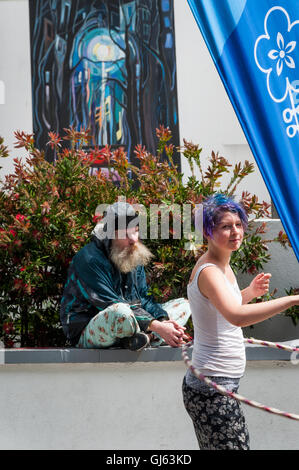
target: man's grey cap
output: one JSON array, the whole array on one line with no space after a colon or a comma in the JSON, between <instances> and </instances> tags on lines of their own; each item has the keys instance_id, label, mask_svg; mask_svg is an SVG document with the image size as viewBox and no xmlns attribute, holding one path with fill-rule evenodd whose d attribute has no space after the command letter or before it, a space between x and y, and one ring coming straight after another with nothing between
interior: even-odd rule
<instances>
[{"instance_id":1,"label":"man's grey cap","mask_svg":"<svg viewBox=\"0 0 299 470\"><path fill-rule=\"evenodd\" d=\"M113 204L108 206L103 213L103 218L99 224L95 228L92 233L94 235L98 238L102 240L107 239L115 239L115 230L124 230L129 227L133 227L138 226L139 222L138 214L133 207L133 206L128 203L124 202L117 202Z\"/></svg>"}]
</instances>

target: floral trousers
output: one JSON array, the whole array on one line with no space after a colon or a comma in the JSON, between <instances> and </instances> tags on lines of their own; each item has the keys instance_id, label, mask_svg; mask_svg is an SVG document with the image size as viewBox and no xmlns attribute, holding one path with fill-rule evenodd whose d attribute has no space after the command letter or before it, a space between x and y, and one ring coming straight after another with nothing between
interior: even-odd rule
<instances>
[{"instance_id":1,"label":"floral trousers","mask_svg":"<svg viewBox=\"0 0 299 470\"><path fill-rule=\"evenodd\" d=\"M249 435L242 409L239 402L233 398L223 395L211 387L205 386L197 389L187 384L185 376L182 387L183 393L183 399L185 407L192 420L200 450L249 450ZM225 386L225 378L210 377L213 381ZM230 391L237 392L238 388L237 386Z\"/></svg>"},{"instance_id":2,"label":"floral trousers","mask_svg":"<svg viewBox=\"0 0 299 470\"><path fill-rule=\"evenodd\" d=\"M105 348L117 345L118 339L131 336L140 330L138 323L133 313L128 304L122 303L117 303L110 306L93 317L81 334L77 347L82 348ZM169 319L175 320L180 326L185 325L191 314L189 303L187 299L179 298L162 304L163 309L168 313ZM151 342L151 346L159 346L163 341L161 337L155 333Z\"/></svg>"}]
</instances>

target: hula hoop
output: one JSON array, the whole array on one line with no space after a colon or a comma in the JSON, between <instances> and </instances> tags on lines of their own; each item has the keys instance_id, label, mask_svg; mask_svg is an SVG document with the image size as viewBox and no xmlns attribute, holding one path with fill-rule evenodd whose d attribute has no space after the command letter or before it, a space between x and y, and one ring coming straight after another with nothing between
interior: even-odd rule
<instances>
[{"instance_id":1,"label":"hula hoop","mask_svg":"<svg viewBox=\"0 0 299 470\"><path fill-rule=\"evenodd\" d=\"M182 346L182 357L184 361L187 366L196 377L204 382L222 394L233 398L250 406L260 409L264 411L294 420L299 421L299 415L282 411L278 409L266 406L256 401L251 400L239 394L232 392L228 390L224 387L217 384L199 372L191 363L186 351L187 347L189 347L194 343L192 341ZM271 347L286 350L292 352L299 352L299 348L288 346L282 345L277 343L269 342L258 340L251 338L244 338L244 342L252 344L258 344L262 346Z\"/></svg>"}]
</instances>

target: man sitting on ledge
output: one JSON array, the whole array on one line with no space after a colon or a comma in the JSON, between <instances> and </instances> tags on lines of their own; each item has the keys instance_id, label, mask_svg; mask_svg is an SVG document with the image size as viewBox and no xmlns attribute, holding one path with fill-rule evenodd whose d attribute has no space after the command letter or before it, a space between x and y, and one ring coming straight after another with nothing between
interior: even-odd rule
<instances>
[{"instance_id":1,"label":"man sitting on ledge","mask_svg":"<svg viewBox=\"0 0 299 470\"><path fill-rule=\"evenodd\" d=\"M185 340L184 327L190 315L189 301L182 298L159 304L148 293L144 267L150 261L152 254L139 239L138 216L132 206L124 202L118 202L107 207L104 217L105 223L99 224L94 228L92 240L76 254L71 262L61 304L60 316L64 332L71 344L81 348L105 348L113 346L138 351L150 345L155 346L165 343L173 347L179 347Z\"/></svg>"}]
</instances>

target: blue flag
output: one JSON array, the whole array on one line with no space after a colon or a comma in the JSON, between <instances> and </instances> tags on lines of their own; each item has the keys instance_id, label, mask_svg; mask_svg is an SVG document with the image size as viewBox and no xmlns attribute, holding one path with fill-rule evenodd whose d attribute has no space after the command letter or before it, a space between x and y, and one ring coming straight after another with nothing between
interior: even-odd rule
<instances>
[{"instance_id":1,"label":"blue flag","mask_svg":"<svg viewBox=\"0 0 299 470\"><path fill-rule=\"evenodd\" d=\"M234 108L261 173L299 262L299 0L187 0L199 27Z\"/></svg>"}]
</instances>

